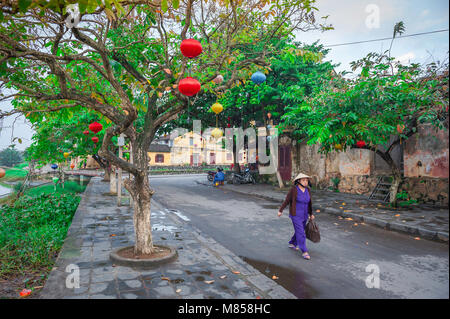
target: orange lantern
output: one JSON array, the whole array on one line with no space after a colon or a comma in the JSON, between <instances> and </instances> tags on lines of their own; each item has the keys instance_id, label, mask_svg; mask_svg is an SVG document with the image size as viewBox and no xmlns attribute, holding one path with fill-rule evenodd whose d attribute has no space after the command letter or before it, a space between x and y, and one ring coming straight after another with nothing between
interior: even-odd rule
<instances>
[{"instance_id":1,"label":"orange lantern","mask_svg":"<svg viewBox=\"0 0 450 319\"><path fill-rule=\"evenodd\" d=\"M0 169L0 178L3 178L6 174L5 170L1 168Z\"/></svg>"}]
</instances>

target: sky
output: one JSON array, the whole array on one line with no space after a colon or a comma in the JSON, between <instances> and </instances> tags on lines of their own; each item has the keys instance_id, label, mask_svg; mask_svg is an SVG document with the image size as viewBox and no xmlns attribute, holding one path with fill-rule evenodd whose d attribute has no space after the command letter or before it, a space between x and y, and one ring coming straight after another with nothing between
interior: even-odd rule
<instances>
[{"instance_id":1,"label":"sky","mask_svg":"<svg viewBox=\"0 0 450 319\"><path fill-rule=\"evenodd\" d=\"M320 44L329 45L391 37L395 23L403 21L406 29L404 35L440 30L449 28L449 2L445 0L389 0L341 0L337 1L329 0L318 0L316 6L320 10L316 14L316 18L329 15L326 23L333 24L334 30L322 32L318 31L299 32L295 34L297 40L306 43L312 43L318 40ZM449 31L438 33L396 39L393 44L391 55L404 63L427 63L435 61L442 61L448 57L449 45ZM340 71L351 71L349 63L365 56L371 52L381 52L389 48L390 40L332 47L325 60L341 64L335 70ZM17 149L23 150L31 144L33 132L31 127L23 116L6 118L3 123L3 128L0 132L0 151L11 144L12 137L22 138L22 144L15 142ZM9 102L0 102L0 110L8 110L12 108Z\"/></svg>"}]
</instances>

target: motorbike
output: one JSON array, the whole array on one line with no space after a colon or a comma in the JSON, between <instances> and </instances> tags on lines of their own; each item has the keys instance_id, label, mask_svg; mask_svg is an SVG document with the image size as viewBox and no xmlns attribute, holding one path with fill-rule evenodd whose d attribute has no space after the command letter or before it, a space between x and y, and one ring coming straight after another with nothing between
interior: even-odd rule
<instances>
[{"instance_id":1,"label":"motorbike","mask_svg":"<svg viewBox=\"0 0 450 319\"><path fill-rule=\"evenodd\" d=\"M233 184L250 183L255 184L256 182L252 175L250 173L250 169L248 168L246 168L243 173L233 173L232 182Z\"/></svg>"},{"instance_id":2,"label":"motorbike","mask_svg":"<svg viewBox=\"0 0 450 319\"><path fill-rule=\"evenodd\" d=\"M214 179L214 177L216 173L215 171L208 171L207 174L208 174L207 177L208 181L212 182Z\"/></svg>"}]
</instances>

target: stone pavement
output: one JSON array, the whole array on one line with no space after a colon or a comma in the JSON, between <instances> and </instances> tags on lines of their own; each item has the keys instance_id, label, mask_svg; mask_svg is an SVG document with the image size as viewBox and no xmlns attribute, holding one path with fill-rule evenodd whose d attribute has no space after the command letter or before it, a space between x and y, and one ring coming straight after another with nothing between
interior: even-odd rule
<instances>
[{"instance_id":1,"label":"stone pavement","mask_svg":"<svg viewBox=\"0 0 450 319\"><path fill-rule=\"evenodd\" d=\"M181 212L166 209L152 200L152 232L155 243L177 247L178 259L171 263L151 269L135 269L114 265L108 257L112 249L132 245L134 241L132 214L129 206L117 207L115 198L103 195L109 191L109 184L101 181L100 177L93 177L87 187L71 225L63 247L44 287L40 294L39 298L96 298L153 298L198 299L225 298L248 299L269 298L292 299L296 297L275 282L252 267L214 240L198 231ZM71 286L79 268L79 288L68 288L66 282Z\"/></svg>"},{"instance_id":2,"label":"stone pavement","mask_svg":"<svg viewBox=\"0 0 450 319\"><path fill-rule=\"evenodd\" d=\"M342 218L351 218L356 221L374 225L387 229L406 233L415 236L448 243L449 233L449 210L446 209L423 205L412 207L408 209L403 208L395 209L389 207L384 203L369 201L367 196L321 190L313 190L312 195L314 212L318 209L322 212L333 214ZM289 188L282 189L266 184L247 184L235 185L226 183L222 188L231 191L275 201L282 205ZM207 185L212 185L206 181L204 177L196 182Z\"/></svg>"}]
</instances>

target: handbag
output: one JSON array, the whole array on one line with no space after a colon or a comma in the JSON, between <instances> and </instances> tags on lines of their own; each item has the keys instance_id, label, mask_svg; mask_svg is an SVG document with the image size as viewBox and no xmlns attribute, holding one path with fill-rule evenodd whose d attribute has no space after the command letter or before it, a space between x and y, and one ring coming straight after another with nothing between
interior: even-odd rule
<instances>
[{"instance_id":1,"label":"handbag","mask_svg":"<svg viewBox=\"0 0 450 319\"><path fill-rule=\"evenodd\" d=\"M315 243L321 242L320 241L320 232L318 227L314 220L312 220L310 219L307 223L305 231L306 237L306 238Z\"/></svg>"}]
</instances>

